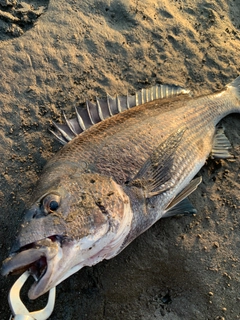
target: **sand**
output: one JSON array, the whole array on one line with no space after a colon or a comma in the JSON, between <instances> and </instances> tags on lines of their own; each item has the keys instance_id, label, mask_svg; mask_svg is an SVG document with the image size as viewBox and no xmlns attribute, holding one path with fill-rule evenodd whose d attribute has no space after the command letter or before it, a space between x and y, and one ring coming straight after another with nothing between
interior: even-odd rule
<instances>
[{"instance_id":1,"label":"sand","mask_svg":"<svg viewBox=\"0 0 240 320\"><path fill-rule=\"evenodd\" d=\"M20 7L15 0L0 0L0 149L0 203L1 207L0 222L0 261L6 257L20 223L25 204L31 197L31 192L45 163L61 147L48 132L52 119L61 120L63 110L71 117L75 105L83 102L86 98L103 97L105 92L123 94L158 83L173 83L191 89L194 95L206 94L222 88L240 74L240 0L217 0L155 1L151 0L109 1L78 0L22 1ZM85 319L89 320L112 319L163 319L167 320L188 319L240 319L240 223L239 215L240 169L240 115L233 114L222 121L232 145L233 160L208 161L201 171L203 182L191 198L199 213L193 217L170 218L160 221L137 239L117 257L109 261L104 261L91 268L84 268L58 286L55 310L50 319ZM7 294L16 277L0 278L1 298L0 311L1 319L8 319L10 314L7 298ZM44 305L46 297L27 303L34 311Z\"/></svg>"}]
</instances>

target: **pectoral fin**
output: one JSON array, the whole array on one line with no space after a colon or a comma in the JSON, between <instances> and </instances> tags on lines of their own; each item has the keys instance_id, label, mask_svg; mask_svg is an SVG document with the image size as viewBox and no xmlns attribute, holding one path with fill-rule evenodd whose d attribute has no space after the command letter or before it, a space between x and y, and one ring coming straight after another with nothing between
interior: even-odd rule
<instances>
[{"instance_id":1,"label":"pectoral fin","mask_svg":"<svg viewBox=\"0 0 240 320\"><path fill-rule=\"evenodd\" d=\"M177 131L169 136L164 142L160 144L145 163L133 180L129 182L129 185L141 188L144 192L146 198L151 198L149 197L155 196L167 190L171 187L171 181L173 177L174 173L173 167L174 161L175 153L179 145L183 135L185 131L185 128L182 128Z\"/></svg>"}]
</instances>

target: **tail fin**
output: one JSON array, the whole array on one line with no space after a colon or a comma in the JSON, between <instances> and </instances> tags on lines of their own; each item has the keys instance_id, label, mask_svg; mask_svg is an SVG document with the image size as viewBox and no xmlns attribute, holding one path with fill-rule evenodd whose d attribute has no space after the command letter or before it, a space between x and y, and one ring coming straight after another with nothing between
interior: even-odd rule
<instances>
[{"instance_id":1,"label":"tail fin","mask_svg":"<svg viewBox=\"0 0 240 320\"><path fill-rule=\"evenodd\" d=\"M235 89L236 90L234 90L238 99L240 99L240 76L237 77L237 78L227 85L227 87L231 87Z\"/></svg>"}]
</instances>

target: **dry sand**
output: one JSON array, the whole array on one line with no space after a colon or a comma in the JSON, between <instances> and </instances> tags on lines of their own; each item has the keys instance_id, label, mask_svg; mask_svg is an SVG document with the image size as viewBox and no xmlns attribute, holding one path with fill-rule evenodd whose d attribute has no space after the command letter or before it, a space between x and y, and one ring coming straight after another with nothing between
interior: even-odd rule
<instances>
[{"instance_id":1,"label":"dry sand","mask_svg":"<svg viewBox=\"0 0 240 320\"><path fill-rule=\"evenodd\" d=\"M191 89L195 95L208 93L222 88L240 73L240 0L185 0L166 0L158 1L148 0L110 1L78 0L24 1L18 8L15 0L0 0L0 155L0 202L1 206L0 225L1 261L6 257L21 219L24 206L44 164L60 147L48 131L51 119L60 119L63 110L70 116L76 104L96 95L104 96L105 92L123 94L158 83L174 83ZM160 221L136 240L116 258L101 263L91 268L85 268L60 284L57 289L56 307L50 319L85 319L89 320L112 319L172 319L240 319L240 221L239 217L240 181L240 116L235 114L223 120L227 135L233 146L234 161L209 161L201 171L204 181L191 198L199 214L194 217L171 218ZM1 298L0 311L1 319L8 319L10 314L7 299L7 294L16 277L0 277ZM38 309L45 301L41 298L29 304L32 309Z\"/></svg>"}]
</instances>

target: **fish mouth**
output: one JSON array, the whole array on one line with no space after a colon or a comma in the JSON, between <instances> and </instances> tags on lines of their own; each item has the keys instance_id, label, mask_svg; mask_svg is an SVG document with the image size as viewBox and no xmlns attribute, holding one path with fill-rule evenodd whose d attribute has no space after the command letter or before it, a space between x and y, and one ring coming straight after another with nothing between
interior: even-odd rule
<instances>
[{"instance_id":1,"label":"fish mouth","mask_svg":"<svg viewBox=\"0 0 240 320\"><path fill-rule=\"evenodd\" d=\"M3 261L2 272L2 276L21 274L27 270L28 270L33 277L35 281L32 285L28 293L29 299L35 299L39 296L48 291L51 287L51 280L54 268L55 262L59 256L62 256L62 238L59 236L52 236L36 242L31 243L21 248L17 251L11 254L8 258Z\"/></svg>"}]
</instances>

